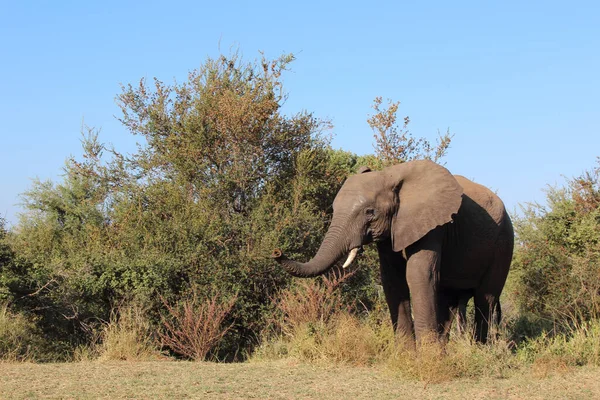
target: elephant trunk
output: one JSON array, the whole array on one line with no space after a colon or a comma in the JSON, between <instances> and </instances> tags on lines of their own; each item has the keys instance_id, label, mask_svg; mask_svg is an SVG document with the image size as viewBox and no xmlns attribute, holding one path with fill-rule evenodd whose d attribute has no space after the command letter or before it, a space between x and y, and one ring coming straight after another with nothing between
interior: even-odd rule
<instances>
[{"instance_id":1,"label":"elephant trunk","mask_svg":"<svg viewBox=\"0 0 600 400\"><path fill-rule=\"evenodd\" d=\"M303 263L288 259L279 249L273 251L272 256L278 263L282 265L287 272L296 277L314 277L322 274L329 270L340 259L351 250L349 238L343 236L348 232L332 223L319 249L314 257L309 262ZM356 256L354 251L351 256Z\"/></svg>"}]
</instances>

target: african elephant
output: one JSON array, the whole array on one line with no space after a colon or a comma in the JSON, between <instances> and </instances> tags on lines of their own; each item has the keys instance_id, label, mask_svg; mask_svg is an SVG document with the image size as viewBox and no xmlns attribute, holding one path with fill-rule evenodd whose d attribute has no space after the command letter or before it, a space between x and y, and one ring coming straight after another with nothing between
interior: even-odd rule
<instances>
[{"instance_id":1,"label":"african elephant","mask_svg":"<svg viewBox=\"0 0 600 400\"><path fill-rule=\"evenodd\" d=\"M301 263L288 259L278 250L273 251L273 258L291 274L298 277L313 277L324 273L348 253L344 268L351 263L362 246L375 241L378 250L382 285L395 331L419 342L432 335L443 341L447 339L454 315L458 312L459 320L464 321L466 303L473 296L475 307L475 338L480 342L486 342L490 322L495 312L498 323L500 318L499 300L511 263L514 241L513 227L502 201L489 189L458 175L454 176L445 168L431 161L419 160L391 166L379 171L364 168L346 180L334 200L332 221L316 255L309 262Z\"/></svg>"}]
</instances>

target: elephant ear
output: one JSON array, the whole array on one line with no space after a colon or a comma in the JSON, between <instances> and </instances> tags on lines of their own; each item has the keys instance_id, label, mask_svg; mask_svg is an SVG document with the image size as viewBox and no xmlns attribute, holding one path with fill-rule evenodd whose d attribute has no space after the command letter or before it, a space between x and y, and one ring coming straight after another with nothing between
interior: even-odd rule
<instances>
[{"instance_id":1,"label":"elephant ear","mask_svg":"<svg viewBox=\"0 0 600 400\"><path fill-rule=\"evenodd\" d=\"M433 229L452 220L452 215L457 213L462 201L463 188L447 169L431 161L425 160L408 162L387 168L385 172L391 180L393 188L398 194L399 208L392 221L391 236L394 251L401 251L421 238Z\"/></svg>"}]
</instances>

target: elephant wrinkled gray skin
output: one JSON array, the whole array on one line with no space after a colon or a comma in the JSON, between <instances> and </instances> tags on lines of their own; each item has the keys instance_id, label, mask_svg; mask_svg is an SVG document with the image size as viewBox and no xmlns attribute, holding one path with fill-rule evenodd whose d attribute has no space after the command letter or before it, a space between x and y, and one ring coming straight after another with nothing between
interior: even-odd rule
<instances>
[{"instance_id":1,"label":"elephant wrinkled gray skin","mask_svg":"<svg viewBox=\"0 0 600 400\"><path fill-rule=\"evenodd\" d=\"M273 252L273 257L292 275L300 277L317 276L329 270L339 259L349 254L347 264L353 260L357 248L375 241L379 254L381 279L394 328L398 334L421 341L431 335L437 335L442 342L447 339L454 315L458 314L459 324L464 330L465 307L468 300L474 296L475 308L475 338L482 343L487 340L489 324L495 314L498 323L501 315L499 300L511 263L514 241L513 227L502 201L490 190L461 176L454 176L445 168L431 161L421 160L395 165L376 172L363 168L359 173L348 178L334 200L332 222L316 255L306 264L287 259L278 249Z\"/></svg>"}]
</instances>

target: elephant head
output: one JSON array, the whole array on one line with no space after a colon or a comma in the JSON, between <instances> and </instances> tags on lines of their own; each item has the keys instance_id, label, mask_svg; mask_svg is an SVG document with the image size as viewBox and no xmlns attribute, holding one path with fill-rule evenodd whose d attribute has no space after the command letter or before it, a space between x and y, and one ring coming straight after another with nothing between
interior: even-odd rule
<instances>
[{"instance_id":1,"label":"elephant head","mask_svg":"<svg viewBox=\"0 0 600 400\"><path fill-rule=\"evenodd\" d=\"M437 226L450 222L461 205L463 189L447 169L431 161L421 160L403 163L386 168L381 171L371 171L367 168L362 168L359 173L348 178L345 182L334 200L332 221L316 255L307 263L296 262L285 257L280 250L274 250L272 257L284 267L290 274L300 277L310 277L322 274L328 270L340 259L348 254L348 258L344 266L350 265L360 247L374 241L391 240L394 251L401 251L421 238Z\"/></svg>"}]
</instances>

